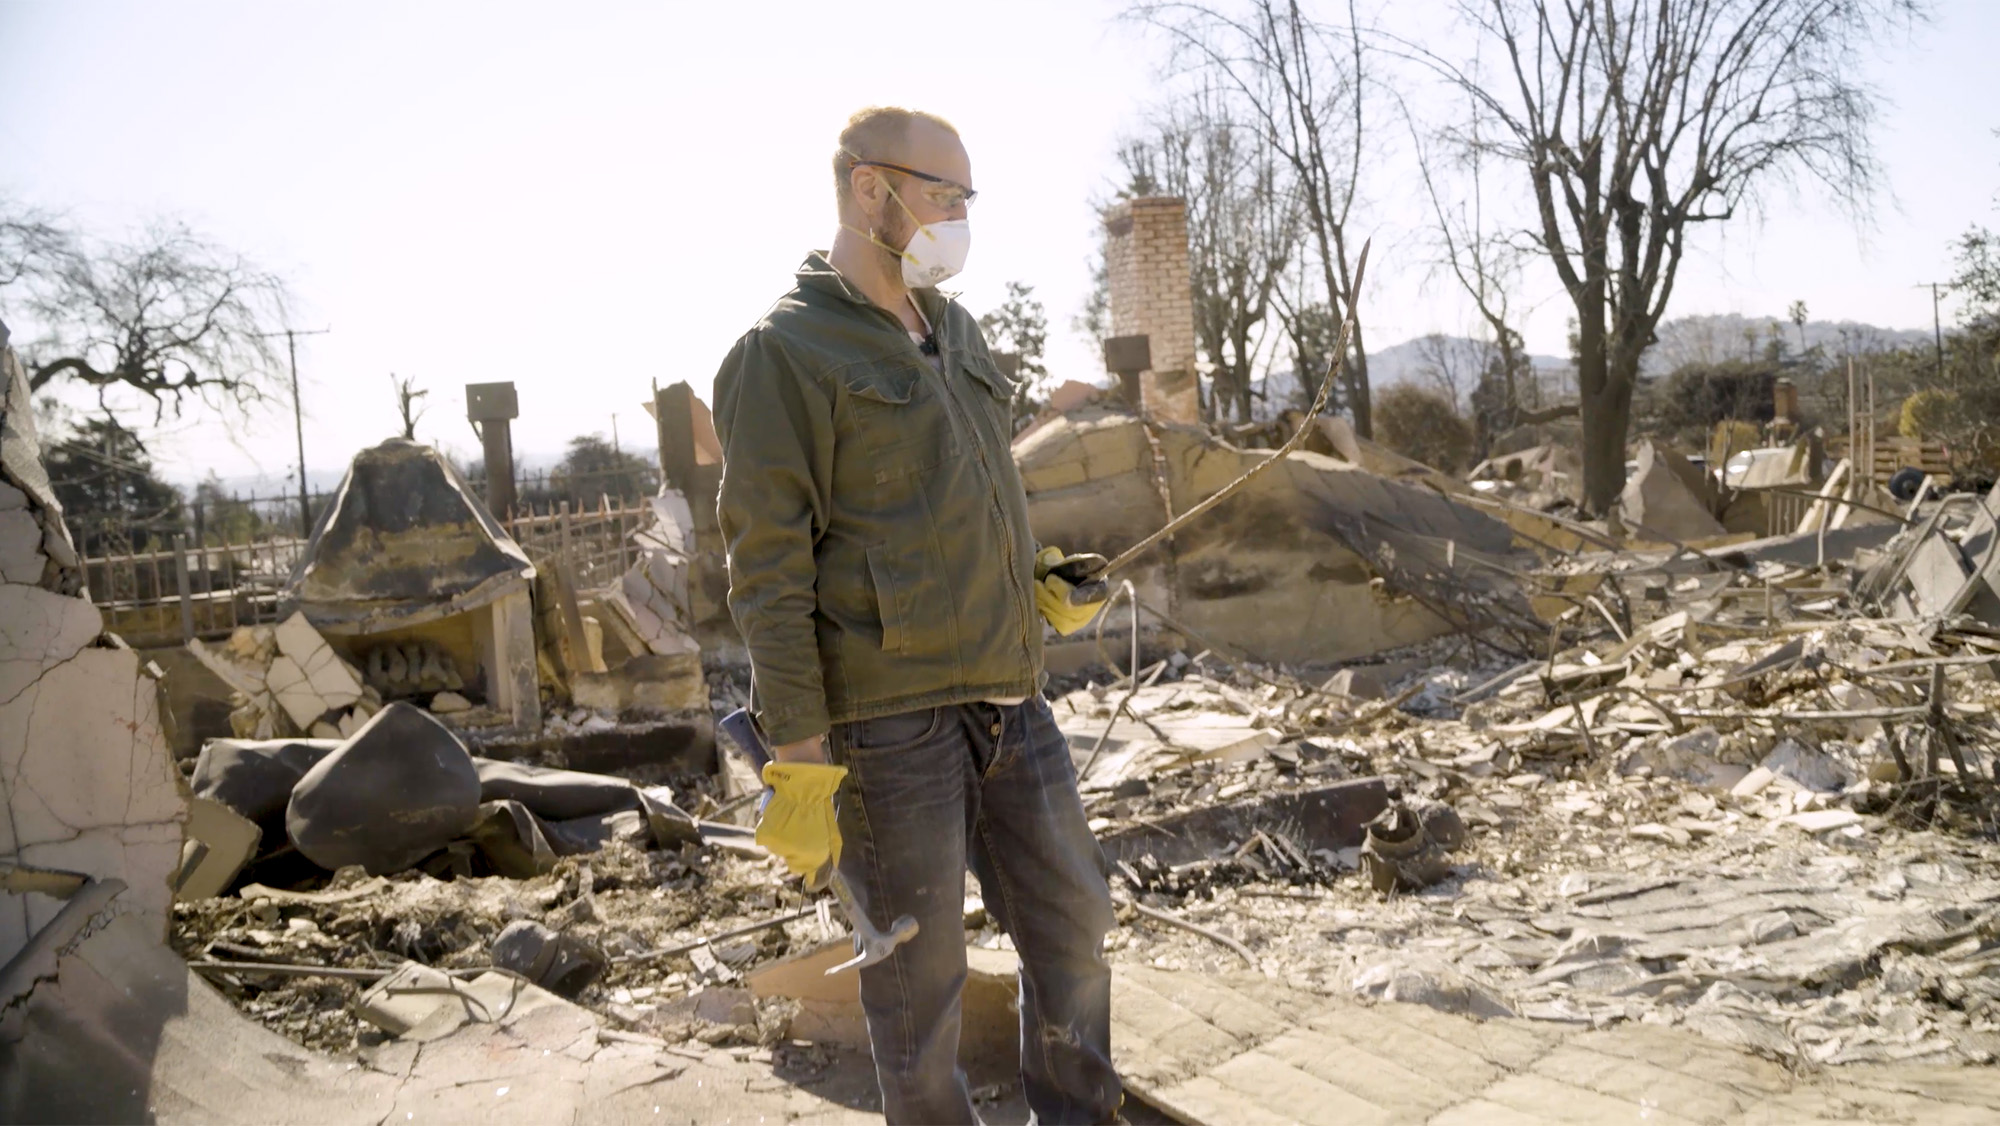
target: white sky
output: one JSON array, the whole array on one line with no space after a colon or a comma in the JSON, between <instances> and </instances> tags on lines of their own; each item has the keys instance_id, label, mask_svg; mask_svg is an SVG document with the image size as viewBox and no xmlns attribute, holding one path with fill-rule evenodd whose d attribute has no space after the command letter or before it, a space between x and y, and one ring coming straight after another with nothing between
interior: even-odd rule
<instances>
[{"instance_id":1,"label":"white sky","mask_svg":"<svg viewBox=\"0 0 2000 1126\"><path fill-rule=\"evenodd\" d=\"M291 279L300 301L296 327L333 329L300 342L308 462L316 479L396 428L390 371L432 390L418 436L467 453L477 448L462 407L465 382L514 379L523 405L514 444L525 455L553 455L576 433L618 431L627 448L651 448L648 384L688 380L704 398L726 348L784 290L805 251L828 244L833 226L826 160L845 115L867 103L915 104L954 119L968 142L980 191L962 301L977 314L998 303L1007 280L1029 281L1050 310L1050 367L1057 377L1097 378L1095 347L1069 329L1087 290L1097 200L1115 183L1113 146L1155 97L1158 48L1115 21L1105 0L863 6L826 4L166 3L0 0L0 191L114 234L168 212ZM1936 22L1871 71L1888 101L1876 140L1890 179L1872 230L1860 231L1813 195L1784 199L1690 252L1670 315L1726 311L1775 316L1802 298L1815 318L1927 326L1930 298L1914 285L1946 276L1947 242L1973 220L1991 223L2000 175L2000 69L1988 64L2000 36L2000 3L1942 0ZM1375 348L1430 331L1469 332L1465 304L1429 269L1399 145L1368 188L1379 238L1365 311ZM284 474L294 459L290 413L233 420L234 442L214 417L174 426L154 447L169 476ZM1566 316L1544 265L1530 266L1528 344L1560 355ZM1403 18L1434 19L1444 0L1406 0Z\"/></svg>"}]
</instances>

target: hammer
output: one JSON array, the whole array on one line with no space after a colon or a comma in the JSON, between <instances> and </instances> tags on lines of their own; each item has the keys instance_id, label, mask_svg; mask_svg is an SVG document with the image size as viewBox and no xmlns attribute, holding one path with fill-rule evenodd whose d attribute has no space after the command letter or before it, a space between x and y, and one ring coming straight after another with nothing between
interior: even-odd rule
<instances>
[{"instance_id":1,"label":"hammer","mask_svg":"<svg viewBox=\"0 0 2000 1126\"><path fill-rule=\"evenodd\" d=\"M858 904L847 881L835 865L829 863L812 880L808 887L829 886L849 919L857 952L853 958L827 969L824 974L829 976L851 968L859 969L888 959L897 947L913 938L919 932L919 923L912 916L904 915L895 919L887 933L876 929Z\"/></svg>"},{"instance_id":2,"label":"hammer","mask_svg":"<svg viewBox=\"0 0 2000 1126\"><path fill-rule=\"evenodd\" d=\"M857 952L856 957L825 970L826 975L873 965L887 959L897 947L913 938L919 931L919 922L909 915L897 917L886 933L874 927L856 900L850 886L834 864L829 863L807 882L807 891L816 891L829 886L849 920ZM738 708L728 715L717 725L750 761L760 776L763 766L770 761L769 746L746 709Z\"/></svg>"}]
</instances>

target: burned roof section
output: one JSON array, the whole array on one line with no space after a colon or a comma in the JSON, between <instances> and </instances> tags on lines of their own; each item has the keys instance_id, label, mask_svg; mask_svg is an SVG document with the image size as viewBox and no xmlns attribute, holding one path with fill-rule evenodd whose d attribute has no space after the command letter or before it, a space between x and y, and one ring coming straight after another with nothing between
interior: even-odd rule
<instances>
[{"instance_id":1,"label":"burned roof section","mask_svg":"<svg viewBox=\"0 0 2000 1126\"><path fill-rule=\"evenodd\" d=\"M392 439L357 455L334 497L320 515L301 561L284 593L321 630L332 633L364 632L418 624L485 605L535 578L532 563L455 470L435 449L407 439Z\"/></svg>"}]
</instances>

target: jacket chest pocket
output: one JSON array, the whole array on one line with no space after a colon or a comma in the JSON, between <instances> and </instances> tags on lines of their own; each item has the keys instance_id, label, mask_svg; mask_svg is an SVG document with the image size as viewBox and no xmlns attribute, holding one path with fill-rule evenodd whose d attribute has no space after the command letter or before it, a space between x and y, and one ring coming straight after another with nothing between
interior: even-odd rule
<instances>
[{"instance_id":1,"label":"jacket chest pocket","mask_svg":"<svg viewBox=\"0 0 2000 1126\"><path fill-rule=\"evenodd\" d=\"M1017 385L1002 373L990 359L969 351L961 353L957 362L961 372L977 390L971 396L993 421L998 435L1003 443L1012 437L1013 400Z\"/></svg>"},{"instance_id":2,"label":"jacket chest pocket","mask_svg":"<svg viewBox=\"0 0 2000 1126\"><path fill-rule=\"evenodd\" d=\"M863 447L866 471L878 485L931 470L956 453L958 446L952 423L936 389L915 364L890 362L859 365L840 373L849 434Z\"/></svg>"}]
</instances>

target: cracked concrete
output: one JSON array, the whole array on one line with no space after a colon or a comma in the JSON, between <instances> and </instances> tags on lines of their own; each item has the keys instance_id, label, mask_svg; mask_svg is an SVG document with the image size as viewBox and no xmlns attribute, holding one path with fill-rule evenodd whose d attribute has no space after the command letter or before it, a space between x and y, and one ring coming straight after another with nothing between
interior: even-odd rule
<instances>
[{"instance_id":1,"label":"cracked concrete","mask_svg":"<svg viewBox=\"0 0 2000 1126\"><path fill-rule=\"evenodd\" d=\"M164 942L172 898L169 882L179 863L186 803L159 720L157 685L142 672L139 654L103 635L101 614L81 592L82 577L57 504L43 472L23 374L0 325L0 541L0 862L124 882L117 909L140 915L148 932ZM61 901L37 891L0 894L0 965L12 958L62 907Z\"/></svg>"}]
</instances>

